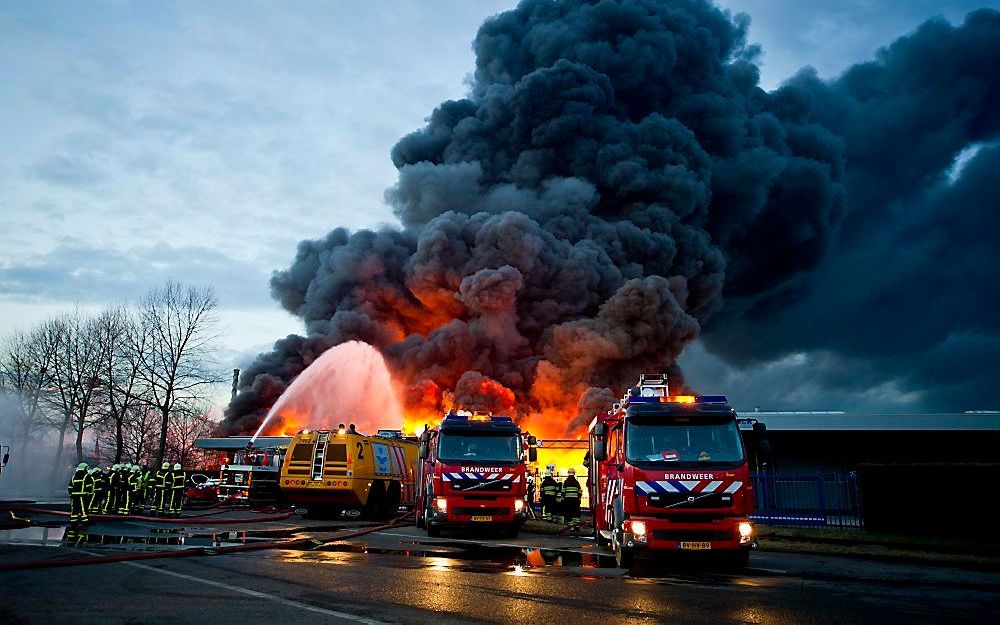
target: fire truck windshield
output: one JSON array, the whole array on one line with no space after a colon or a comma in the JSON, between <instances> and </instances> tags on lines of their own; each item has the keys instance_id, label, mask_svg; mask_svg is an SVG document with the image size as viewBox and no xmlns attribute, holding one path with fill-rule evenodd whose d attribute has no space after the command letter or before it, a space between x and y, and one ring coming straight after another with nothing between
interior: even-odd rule
<instances>
[{"instance_id":1,"label":"fire truck windshield","mask_svg":"<svg viewBox=\"0 0 1000 625\"><path fill-rule=\"evenodd\" d=\"M480 462L501 463L514 463L520 461L521 449L521 442L519 436L510 432L459 432L447 431L440 434L438 457L443 461L458 463Z\"/></svg>"},{"instance_id":2,"label":"fire truck windshield","mask_svg":"<svg viewBox=\"0 0 1000 625\"><path fill-rule=\"evenodd\" d=\"M675 419L658 417L629 419L626 426L625 456L629 463L639 466L646 464L663 464L679 468L721 468L738 466L744 462L743 445L738 427L734 420Z\"/></svg>"}]
</instances>

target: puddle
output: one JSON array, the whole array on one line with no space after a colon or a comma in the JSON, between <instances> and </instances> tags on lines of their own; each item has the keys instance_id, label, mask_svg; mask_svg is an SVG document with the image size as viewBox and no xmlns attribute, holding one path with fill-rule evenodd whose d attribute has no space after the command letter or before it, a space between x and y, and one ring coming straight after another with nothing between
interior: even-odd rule
<instances>
[{"instance_id":1,"label":"puddle","mask_svg":"<svg viewBox=\"0 0 1000 625\"><path fill-rule=\"evenodd\" d=\"M62 545L63 534L66 528L62 526L56 527L34 526L25 528L0 531L0 544L10 544L58 547Z\"/></svg>"}]
</instances>

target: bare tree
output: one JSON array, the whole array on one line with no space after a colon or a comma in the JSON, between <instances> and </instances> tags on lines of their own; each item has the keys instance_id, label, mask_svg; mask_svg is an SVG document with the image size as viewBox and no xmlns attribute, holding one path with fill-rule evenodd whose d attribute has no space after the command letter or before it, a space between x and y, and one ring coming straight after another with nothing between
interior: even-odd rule
<instances>
[{"instance_id":1,"label":"bare tree","mask_svg":"<svg viewBox=\"0 0 1000 625\"><path fill-rule=\"evenodd\" d=\"M104 310L96 320L102 345L101 381L103 409L106 415L106 425L102 430L101 443L114 449L114 463L121 462L126 451L125 431L130 414L139 408L148 405L148 389L144 384L140 374L142 370L142 353L145 349L148 336L125 307L115 307ZM114 436L107 436L109 429Z\"/></svg>"},{"instance_id":2,"label":"bare tree","mask_svg":"<svg viewBox=\"0 0 1000 625\"><path fill-rule=\"evenodd\" d=\"M60 336L51 374L51 391L48 397L57 410L55 426L60 436L54 471L58 471L61 466L65 435L70 428L75 432L75 446L77 463L83 461L83 442L86 432L100 420L101 412L97 407L101 381L100 377L104 346L101 340L100 326L96 319L86 317L78 311L55 320Z\"/></svg>"},{"instance_id":3,"label":"bare tree","mask_svg":"<svg viewBox=\"0 0 1000 625\"><path fill-rule=\"evenodd\" d=\"M163 287L153 290L139 303L138 314L145 346L134 350L141 358L140 376L149 390L150 404L159 413L160 427L156 464L162 463L166 449L169 426L172 415L193 410L210 391L212 385L224 381L211 360L217 335L216 298L212 289L188 286L169 281Z\"/></svg>"},{"instance_id":4,"label":"bare tree","mask_svg":"<svg viewBox=\"0 0 1000 625\"><path fill-rule=\"evenodd\" d=\"M0 349L0 390L8 399L10 424L15 447L22 456L35 436L46 424L43 417L46 406L44 399L50 384L52 369L59 343L59 336L55 324L45 323L30 331L18 331L9 336Z\"/></svg>"},{"instance_id":5,"label":"bare tree","mask_svg":"<svg viewBox=\"0 0 1000 625\"><path fill-rule=\"evenodd\" d=\"M168 435L168 450L175 459L185 467L190 467L201 462L203 455L199 450L195 449L194 444L197 438L209 436L218 423L212 420L207 412L189 412L185 411L175 416L171 423Z\"/></svg>"}]
</instances>

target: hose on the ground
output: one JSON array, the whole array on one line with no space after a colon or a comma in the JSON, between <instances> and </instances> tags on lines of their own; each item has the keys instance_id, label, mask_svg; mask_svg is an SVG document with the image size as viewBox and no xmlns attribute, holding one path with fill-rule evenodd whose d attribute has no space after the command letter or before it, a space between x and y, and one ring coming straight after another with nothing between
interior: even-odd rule
<instances>
[{"instance_id":1,"label":"hose on the ground","mask_svg":"<svg viewBox=\"0 0 1000 625\"><path fill-rule=\"evenodd\" d=\"M89 515L90 519L104 521L143 521L170 524L191 524L195 525L208 524L233 524L266 522L284 520L294 516L295 512L290 510L285 512L273 515L248 518L222 518L202 519L197 516L175 517L159 517L136 515L109 515L99 514ZM44 514L65 517L71 516L69 512L29 507L18 507L11 510L24 513Z\"/></svg>"},{"instance_id":2,"label":"hose on the ground","mask_svg":"<svg viewBox=\"0 0 1000 625\"><path fill-rule=\"evenodd\" d=\"M314 543L311 538L298 539L243 545L215 547L201 547L169 551L134 553L66 559L54 559L28 562L0 563L0 571L13 571L99 564L158 559L213 555L221 555L251 551L290 548Z\"/></svg>"},{"instance_id":3,"label":"hose on the ground","mask_svg":"<svg viewBox=\"0 0 1000 625\"><path fill-rule=\"evenodd\" d=\"M76 566L157 559L229 554L274 549L294 548L308 544L317 546L311 537L288 540L242 545L211 547L201 547L171 551L136 553L79 558L10 563L0 563L0 571L11 571ZM414 512L409 511L382 525L350 532L336 536L333 542L356 537L394 527Z\"/></svg>"}]
</instances>

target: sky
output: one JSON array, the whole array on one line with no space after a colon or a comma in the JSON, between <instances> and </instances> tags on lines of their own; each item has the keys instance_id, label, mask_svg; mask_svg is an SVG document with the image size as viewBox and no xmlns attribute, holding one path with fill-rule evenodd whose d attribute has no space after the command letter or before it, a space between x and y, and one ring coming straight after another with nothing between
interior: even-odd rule
<instances>
[{"instance_id":1,"label":"sky","mask_svg":"<svg viewBox=\"0 0 1000 625\"><path fill-rule=\"evenodd\" d=\"M44 2L11 0L0 6L0 191L0 335L76 305L88 310L135 298L167 279L213 285L219 295L224 328L222 364L243 367L277 338L301 330L302 325L269 298L270 272L288 266L299 240L324 236L332 227L369 228L396 221L382 194L397 178L388 153L399 138L418 127L440 102L465 95L474 62L470 44L481 22L514 2L451 0L305 2L130 2L125 0ZM725 1L721 6L751 15L750 39L761 45L762 86L772 90L806 64L831 78L934 15L956 22L972 9L1000 2L947 0ZM695 342L682 361L686 369L748 404L780 404L772 389L795 368L795 355L747 373L732 368ZM913 398L891 385L869 391L893 397L892 405L907 408ZM812 382L803 376L795 388L805 403L813 401ZM848 397L825 394L827 404Z\"/></svg>"}]
</instances>

